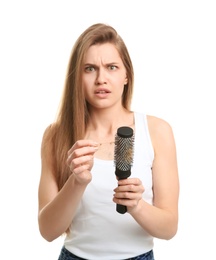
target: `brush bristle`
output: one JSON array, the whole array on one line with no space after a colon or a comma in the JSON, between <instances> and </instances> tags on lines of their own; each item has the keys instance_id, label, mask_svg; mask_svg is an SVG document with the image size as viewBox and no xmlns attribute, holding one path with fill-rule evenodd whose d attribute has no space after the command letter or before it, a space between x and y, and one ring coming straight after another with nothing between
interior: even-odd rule
<instances>
[{"instance_id":1,"label":"brush bristle","mask_svg":"<svg viewBox=\"0 0 216 260\"><path fill-rule=\"evenodd\" d=\"M115 147L114 158L114 162L117 168L122 171L126 171L130 169L133 163L134 147L134 138L133 129L128 127L123 127L120 129L118 129L115 139ZM125 135L125 131L127 131L126 133ZM129 129L129 133L128 131Z\"/></svg>"}]
</instances>

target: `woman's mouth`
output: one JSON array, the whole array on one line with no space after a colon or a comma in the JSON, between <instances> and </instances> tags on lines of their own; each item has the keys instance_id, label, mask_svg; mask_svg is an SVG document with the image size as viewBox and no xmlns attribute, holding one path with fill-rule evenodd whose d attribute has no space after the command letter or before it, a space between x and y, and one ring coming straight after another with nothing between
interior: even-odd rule
<instances>
[{"instance_id":1,"label":"woman's mouth","mask_svg":"<svg viewBox=\"0 0 216 260\"><path fill-rule=\"evenodd\" d=\"M95 92L96 96L102 98L106 98L108 95L109 93L110 95L111 91L107 89L97 89Z\"/></svg>"}]
</instances>

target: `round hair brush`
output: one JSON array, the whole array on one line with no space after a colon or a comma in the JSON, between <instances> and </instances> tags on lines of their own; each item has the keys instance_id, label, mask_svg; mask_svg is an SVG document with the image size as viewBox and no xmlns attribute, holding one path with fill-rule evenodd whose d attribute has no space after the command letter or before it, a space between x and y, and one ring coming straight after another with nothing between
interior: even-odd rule
<instances>
[{"instance_id":1,"label":"round hair brush","mask_svg":"<svg viewBox=\"0 0 216 260\"><path fill-rule=\"evenodd\" d=\"M118 128L117 131L115 138L114 162L116 167L115 171L115 175L117 176L119 180L128 178L131 174L131 167L133 163L134 147L134 138L133 129L129 127L125 126ZM116 208L117 212L123 214L127 212L127 208L126 206L117 204Z\"/></svg>"}]
</instances>

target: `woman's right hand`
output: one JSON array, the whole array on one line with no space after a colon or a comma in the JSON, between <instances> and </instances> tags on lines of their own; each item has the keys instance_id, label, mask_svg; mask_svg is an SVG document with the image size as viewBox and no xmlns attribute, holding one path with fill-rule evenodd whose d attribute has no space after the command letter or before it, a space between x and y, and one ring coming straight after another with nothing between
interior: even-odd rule
<instances>
[{"instance_id":1,"label":"woman's right hand","mask_svg":"<svg viewBox=\"0 0 216 260\"><path fill-rule=\"evenodd\" d=\"M72 147L68 152L68 156L66 162L75 178L80 184L88 184L91 180L92 179L91 170L93 166L94 153L98 150L99 144L91 140L78 140Z\"/></svg>"},{"instance_id":2,"label":"woman's right hand","mask_svg":"<svg viewBox=\"0 0 216 260\"><path fill-rule=\"evenodd\" d=\"M53 153L53 144L50 139L47 131L43 138L42 151L41 150L42 164L42 169L39 187L39 209L38 216L39 228L42 236L48 241L52 241L58 237L66 231L70 225L76 212L78 206L81 198L82 197L86 187L91 180L91 170L93 166L93 160L94 154L97 150L98 144L90 140L81 140L76 142L68 152L68 157L66 162L72 173L71 175L60 190L59 189L55 173L55 168L53 167L55 164Z\"/></svg>"}]
</instances>

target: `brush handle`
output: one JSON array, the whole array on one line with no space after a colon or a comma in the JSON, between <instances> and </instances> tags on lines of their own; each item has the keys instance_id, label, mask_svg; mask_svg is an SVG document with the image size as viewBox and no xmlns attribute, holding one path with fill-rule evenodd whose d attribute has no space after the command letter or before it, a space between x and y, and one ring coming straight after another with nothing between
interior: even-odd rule
<instances>
[{"instance_id":1,"label":"brush handle","mask_svg":"<svg viewBox=\"0 0 216 260\"><path fill-rule=\"evenodd\" d=\"M130 169L126 171L122 171L118 169L116 169L115 173L119 180L122 179L126 179L131 175L131 171ZM116 206L116 210L118 213L125 214L127 211L127 207L123 205L117 204Z\"/></svg>"},{"instance_id":2,"label":"brush handle","mask_svg":"<svg viewBox=\"0 0 216 260\"><path fill-rule=\"evenodd\" d=\"M116 207L116 211L121 214L125 214L127 211L127 207L123 205L117 204Z\"/></svg>"}]
</instances>

